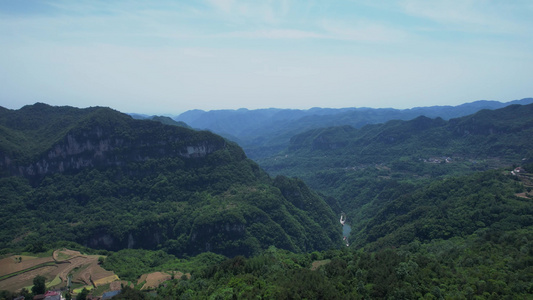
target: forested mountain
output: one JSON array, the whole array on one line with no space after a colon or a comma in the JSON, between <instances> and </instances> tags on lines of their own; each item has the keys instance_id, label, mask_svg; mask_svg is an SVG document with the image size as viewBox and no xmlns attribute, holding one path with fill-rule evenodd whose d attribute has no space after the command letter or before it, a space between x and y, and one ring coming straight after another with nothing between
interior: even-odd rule
<instances>
[{"instance_id":1,"label":"forested mountain","mask_svg":"<svg viewBox=\"0 0 533 300\"><path fill-rule=\"evenodd\" d=\"M514 105L496 110L483 110L475 114L446 121L440 118L432 119L423 116L407 121L395 120L380 124L368 125L359 129L348 126L324 128L312 130L293 136L287 149L276 156L259 161L270 173L295 175L309 179L307 175L314 176L316 172L329 171L334 169L349 170L362 169L368 166L382 165L382 169L391 168L395 171L409 171L422 176L430 169L442 168L446 174L452 166L461 170L466 165L475 168L482 167L480 163L504 166L519 162L524 158L533 158L533 140L529 137L533 135L533 105ZM443 163L438 166L432 167L436 163Z\"/></svg>"},{"instance_id":2,"label":"forested mountain","mask_svg":"<svg viewBox=\"0 0 533 300\"><path fill-rule=\"evenodd\" d=\"M179 256L211 251L231 256L253 254L271 245L297 252L329 248L339 244L341 230L336 217L324 201L300 181L281 177L272 179L253 162L247 158L240 147L210 132L193 130L149 120L134 120L129 116L107 108L98 107L83 109L36 104L16 110L0 109L0 129L2 133L0 143L0 218L3 225L0 231L0 248L5 249L27 247L31 250L35 246L62 240L73 241L95 248L114 250L130 248L162 249Z\"/></svg>"},{"instance_id":3,"label":"forested mountain","mask_svg":"<svg viewBox=\"0 0 533 300\"><path fill-rule=\"evenodd\" d=\"M78 109L37 104L17 110L0 109L0 223L0 248L3 253L27 251L36 252L65 245L89 252L96 248L106 255L102 266L125 280L119 299L252 299L532 299L533 285L533 105L512 105L456 118L423 116L360 126L346 125L312 129L293 135L282 152L258 162L276 178L272 179L235 144L209 132L162 124L169 119L138 120L106 108ZM142 290L149 272L167 273L167 282L152 287L149 294ZM352 232L342 246L338 217L343 212ZM190 121L204 112L189 112ZM491 101L479 105L498 105ZM378 111L369 110L368 118ZM283 111L271 110L272 116Z\"/></svg>"},{"instance_id":4,"label":"forested mountain","mask_svg":"<svg viewBox=\"0 0 533 300\"><path fill-rule=\"evenodd\" d=\"M334 198L347 214L353 229L351 241L354 246L379 248L404 244L417 240L422 241L468 235L479 229L497 226L509 229L531 226L531 204L529 200L515 199L514 194L524 191L523 185L514 182L515 177L497 175L503 172L475 173L484 170L529 164L533 157L533 105L513 105L497 110L482 110L475 114L446 121L440 118L433 119L420 117L407 121L396 120L381 124L368 125L359 129L348 126L326 128L311 130L293 137L287 150L274 157L259 162L268 172L300 177L316 190ZM508 222L505 226L498 222Z\"/></svg>"},{"instance_id":5,"label":"forested mountain","mask_svg":"<svg viewBox=\"0 0 533 300\"><path fill-rule=\"evenodd\" d=\"M496 101L477 101L456 106L443 106L417 107L410 109L402 109L344 108L340 109L322 108L314 108L307 110L279 109L265 109L249 110L245 109L233 110L220 110L206 111L196 110L188 111L174 118L186 123L194 128L207 129L237 142L241 145L249 157L253 159L260 159L268 157L286 148L291 137L308 130L327 127L348 125L355 128L359 128L369 124L383 123L392 120L408 120L421 116L432 118L439 117L446 120L472 114L483 109L496 109L515 104L520 104L524 105L533 103L533 97L504 103Z\"/></svg>"},{"instance_id":6,"label":"forested mountain","mask_svg":"<svg viewBox=\"0 0 533 300\"><path fill-rule=\"evenodd\" d=\"M159 116L153 115L155 116L149 116L141 114L130 113L129 115L135 119L144 120L151 120L160 122L164 124L170 125L181 126L181 127L192 128L184 122L182 121L176 121L170 117L166 116Z\"/></svg>"}]
</instances>

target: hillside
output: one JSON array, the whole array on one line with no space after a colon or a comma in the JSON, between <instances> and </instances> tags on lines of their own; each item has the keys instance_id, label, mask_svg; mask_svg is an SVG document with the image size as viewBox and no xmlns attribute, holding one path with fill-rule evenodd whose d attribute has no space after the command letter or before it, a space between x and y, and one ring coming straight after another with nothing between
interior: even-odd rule
<instances>
[{"instance_id":1,"label":"hillside","mask_svg":"<svg viewBox=\"0 0 533 300\"><path fill-rule=\"evenodd\" d=\"M518 178L509 172L503 172L498 170L475 173L467 176L450 178L443 180L436 180L427 185L400 191L393 195L382 193L363 207L353 216L355 233L351 240L355 247L364 247L368 249L381 249L392 246L404 245L414 241L427 242L438 239L448 239L454 237L464 237L480 231L501 233L522 228L531 228L533 224L533 206L530 198L516 196L526 190Z\"/></svg>"},{"instance_id":2,"label":"hillside","mask_svg":"<svg viewBox=\"0 0 533 300\"><path fill-rule=\"evenodd\" d=\"M421 117L355 127L347 125L314 129L293 136L284 152L259 162L276 178L270 177L235 144L209 132L162 124L168 120L137 120L106 108L75 109L66 107L58 109L37 103L40 109L29 106L15 112L0 108L3 156L0 183L0 240L1 253L37 252L64 247L92 252L86 246L94 248L107 256L98 274L111 274L127 283L121 290L120 299L234 298L299 299L530 299L533 292L533 174L532 152L533 105L512 105L496 110L482 110L474 114L454 119ZM342 242L338 214L343 214L352 229ZM21 116L41 126L12 126ZM45 112L51 117L41 119L20 111ZM55 270L48 269L47 285L56 281ZM22 268L10 253L11 265ZM14 281L18 274L5 274Z\"/></svg>"},{"instance_id":3,"label":"hillside","mask_svg":"<svg viewBox=\"0 0 533 300\"><path fill-rule=\"evenodd\" d=\"M316 190L337 201L328 201L333 209L340 213L341 209L348 215L348 221L352 228L351 244L356 247L366 247L375 242L382 246L403 244L415 239L429 241L436 238L448 238L456 235L463 236L482 228L489 227L503 217L476 207L477 202L466 202L464 197L483 198L486 206L506 212L510 219L521 220L523 213L530 210L530 203L512 200L522 187L506 187L511 191L505 196L484 199L485 194L497 195L506 189L500 188L483 189L505 179L476 174L477 172L497 168L523 165L533 161L533 147L533 105L513 105L497 110L483 110L475 114L446 121L440 118L419 117L408 121L393 120L383 124L368 125L359 129L347 126L316 129L294 136L287 150L274 157L258 162L270 173L299 177ZM428 192L428 186L440 190L444 195L438 201L434 192ZM464 213L469 210L478 214L476 218ZM457 218L464 218L466 223L455 223ZM456 179L461 183L457 186L451 185ZM480 181L484 183L483 187L475 185ZM492 215L487 221L483 216ZM522 226L531 226L527 221Z\"/></svg>"},{"instance_id":4,"label":"hillside","mask_svg":"<svg viewBox=\"0 0 533 300\"><path fill-rule=\"evenodd\" d=\"M193 129L183 121L176 121L170 117L166 116L150 116L139 114L131 113L127 115L129 115L133 118L135 119L142 120L150 120L157 121L164 124L169 125L173 125Z\"/></svg>"},{"instance_id":5,"label":"hillside","mask_svg":"<svg viewBox=\"0 0 533 300\"><path fill-rule=\"evenodd\" d=\"M417 107L403 110L388 108L384 109L362 108L344 108L340 109L322 108L314 108L307 110L283 109L265 109L249 110L245 109L233 110L220 110L206 111L196 110L188 111L174 118L175 119L186 123L194 128L207 129L230 139L240 144L251 159L262 159L273 155L286 148L291 137L309 130L328 127L348 125L355 128L360 128L368 124L384 123L391 120L410 120L420 116L435 118L439 117L445 120L469 115L483 109L498 109L509 105L518 104L524 105L533 103L533 97L504 103L496 101L477 101L456 106L443 106Z\"/></svg>"},{"instance_id":6,"label":"hillside","mask_svg":"<svg viewBox=\"0 0 533 300\"><path fill-rule=\"evenodd\" d=\"M407 121L395 120L380 124L368 125L359 129L348 126L324 128L312 130L293 136L287 149L276 156L258 161L266 170L274 174L297 175L308 180L317 173L336 170L351 170L364 169L370 166L380 165L382 170L402 171L416 173L421 176L430 175L434 172L447 173L452 166L462 172L465 167L474 169L503 166L521 162L523 158L533 158L533 141L529 138L533 133L533 105L514 105L496 110L483 110L475 114L446 121L440 118L432 119L423 116Z\"/></svg>"},{"instance_id":7,"label":"hillside","mask_svg":"<svg viewBox=\"0 0 533 300\"><path fill-rule=\"evenodd\" d=\"M221 297L243 299L259 298L272 299L530 299L533 291L531 266L533 229L508 230L504 233L487 230L461 238L459 237L447 240L434 240L428 243L414 242L404 246L374 251L358 251L349 249L333 250L303 254L295 254L271 248L260 255L250 258L236 257L225 261L202 265L190 280L174 280L163 285L157 291L158 299L186 297L196 298Z\"/></svg>"},{"instance_id":8,"label":"hillside","mask_svg":"<svg viewBox=\"0 0 533 300\"><path fill-rule=\"evenodd\" d=\"M62 240L74 241L92 248L114 250L130 248L162 249L179 256L211 251L229 256L253 254L271 245L296 252L330 248L340 242L340 228L332 211L320 197L308 189L301 181L280 177L272 179L250 160L237 145L209 132L198 131L148 120L135 120L128 116L110 109L98 107L83 109L36 104L16 110L1 110L0 127L3 133L0 143L0 189L0 216L3 226L0 230L0 248L5 250L25 248L30 251Z\"/></svg>"}]
</instances>

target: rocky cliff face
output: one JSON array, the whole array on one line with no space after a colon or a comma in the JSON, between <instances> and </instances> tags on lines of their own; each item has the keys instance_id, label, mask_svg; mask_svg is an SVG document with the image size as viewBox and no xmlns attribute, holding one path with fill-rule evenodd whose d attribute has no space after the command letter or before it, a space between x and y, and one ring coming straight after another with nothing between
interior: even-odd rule
<instances>
[{"instance_id":1,"label":"rocky cliff face","mask_svg":"<svg viewBox=\"0 0 533 300\"><path fill-rule=\"evenodd\" d=\"M188 159L202 158L226 146L226 142L221 138L195 139L188 139L180 136L179 132L163 134L161 139L154 140L151 136L135 138L125 138L98 126L88 130L68 133L62 140L55 144L39 158L30 164L20 165L13 159L4 153L0 153L0 167L10 175L33 177L38 177L49 174L77 171L89 167L114 166L123 165L129 162L136 162L168 156L177 156Z\"/></svg>"},{"instance_id":2,"label":"rocky cliff face","mask_svg":"<svg viewBox=\"0 0 533 300\"><path fill-rule=\"evenodd\" d=\"M168 228L165 226L158 226L154 224L147 224L148 226L144 228L138 228L133 230L121 237L119 237L109 232L104 228L97 230L85 239L78 241L82 244L88 247L99 249L105 249L115 251L122 249L142 248L147 249L155 249L164 241L164 236L168 236L169 232Z\"/></svg>"},{"instance_id":3,"label":"rocky cliff face","mask_svg":"<svg viewBox=\"0 0 533 300\"><path fill-rule=\"evenodd\" d=\"M191 232L190 239L191 250L196 252L213 251L220 251L221 246L225 243L238 241L246 236L246 229L245 224L234 222L217 222L210 224L203 224L199 226L195 226ZM221 252L226 255L233 256L237 253L244 253L241 251L236 251L235 247L224 247L224 251ZM247 249L245 254L251 254L252 249Z\"/></svg>"},{"instance_id":4,"label":"rocky cliff face","mask_svg":"<svg viewBox=\"0 0 533 300\"><path fill-rule=\"evenodd\" d=\"M254 254L271 245L294 251L313 249L326 249L335 245L334 240L340 236L339 227L327 225L338 222L321 199L305 193L304 188L298 187L296 195L289 202L283 195L294 195L272 185L271 179L256 164L249 160L239 146L207 131L198 131L147 120L135 120L128 116L105 108L87 110L70 108L60 109L40 105L16 111L0 111L0 178L12 184L11 197L1 197L3 216L14 214L13 221L25 218L33 221L0 229L0 243L11 243L18 247L40 240L63 240L74 241L92 248L114 250L130 248L161 249L177 255L194 255L206 251L210 251L230 256ZM313 216L303 209L314 208ZM16 240L24 236L28 233L32 233L29 237ZM15 120L24 120L22 126ZM322 202L313 206L312 202Z\"/></svg>"}]
</instances>

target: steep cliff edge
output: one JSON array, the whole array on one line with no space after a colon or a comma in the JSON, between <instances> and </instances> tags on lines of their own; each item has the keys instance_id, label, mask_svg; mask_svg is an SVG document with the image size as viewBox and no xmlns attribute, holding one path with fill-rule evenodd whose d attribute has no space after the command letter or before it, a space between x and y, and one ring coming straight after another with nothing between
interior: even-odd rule
<instances>
[{"instance_id":1,"label":"steep cliff edge","mask_svg":"<svg viewBox=\"0 0 533 300\"><path fill-rule=\"evenodd\" d=\"M76 109L65 111L67 115L53 114L49 118L33 123L37 127L24 126L24 118L38 120L42 110L26 107L21 110L28 113L22 115L16 111L3 111L2 125L5 132L11 133L10 143L5 143L0 150L0 174L39 177L49 174L78 171L84 168L122 165L134 161L142 161L169 156L176 156L186 158L202 158L227 146L226 140L208 132L198 132L181 127L164 125L158 122L134 120L128 116L107 108L88 108L83 115ZM37 135L40 140L47 141L36 145L27 146ZM21 118L21 124L11 121L16 118ZM59 124L64 124L66 128L56 128ZM50 140L57 139L50 146ZM71 120L70 124L65 124L67 120ZM38 108L44 104L36 104ZM76 119L71 119L75 115Z\"/></svg>"},{"instance_id":2,"label":"steep cliff edge","mask_svg":"<svg viewBox=\"0 0 533 300\"><path fill-rule=\"evenodd\" d=\"M148 120L136 120L122 113L101 107L84 109L37 104L17 110L0 110L0 189L0 222L5 225L0 231L0 248L32 247L36 243L51 243L62 240L73 241L95 248L114 250L129 248L162 249L177 255L189 255L209 251L229 255L251 255L271 245L295 251L311 251L334 247L341 238L335 216L324 200L295 179L273 180L252 161L247 158L239 146L207 131L198 131Z\"/></svg>"}]
</instances>

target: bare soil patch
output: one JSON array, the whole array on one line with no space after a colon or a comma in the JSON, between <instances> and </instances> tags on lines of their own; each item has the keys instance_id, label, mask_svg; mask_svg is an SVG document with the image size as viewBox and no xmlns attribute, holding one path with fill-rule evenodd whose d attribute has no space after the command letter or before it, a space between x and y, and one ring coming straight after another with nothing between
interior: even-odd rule
<instances>
[{"instance_id":1,"label":"bare soil patch","mask_svg":"<svg viewBox=\"0 0 533 300\"><path fill-rule=\"evenodd\" d=\"M321 266L329 264L332 261L328 259L326 260L321 260L315 261L312 263L311 270L316 270Z\"/></svg>"},{"instance_id":2,"label":"bare soil patch","mask_svg":"<svg viewBox=\"0 0 533 300\"><path fill-rule=\"evenodd\" d=\"M39 268L26 272L20 274L0 281L0 290L16 291L21 289L25 287L32 286L34 277L40 275L46 277L47 281L53 280L55 276L51 276L50 274L57 270L57 266L44 266L46 267Z\"/></svg>"},{"instance_id":3,"label":"bare soil patch","mask_svg":"<svg viewBox=\"0 0 533 300\"><path fill-rule=\"evenodd\" d=\"M50 257L39 258L28 256L14 255L0 260L0 276L2 276L17 272L34 267L41 264L55 261ZM19 263L19 258L22 258Z\"/></svg>"},{"instance_id":4,"label":"bare soil patch","mask_svg":"<svg viewBox=\"0 0 533 300\"><path fill-rule=\"evenodd\" d=\"M140 277L137 283L137 284L141 284L142 282L146 282L145 283L141 289L146 289L157 288L161 283L166 281L171 280L171 275L166 273L160 272L153 272L155 273L144 274ZM180 272L175 273L175 278L179 278L184 274Z\"/></svg>"},{"instance_id":5,"label":"bare soil patch","mask_svg":"<svg viewBox=\"0 0 533 300\"><path fill-rule=\"evenodd\" d=\"M529 194L530 193L524 192L522 193L518 193L514 195L521 198L523 198L530 199Z\"/></svg>"},{"instance_id":6,"label":"bare soil patch","mask_svg":"<svg viewBox=\"0 0 533 300\"><path fill-rule=\"evenodd\" d=\"M130 282L122 280L120 281L116 281L111 283L110 286L110 291L119 290L123 287L121 286L128 286L132 288L134 288L134 284Z\"/></svg>"}]
</instances>

